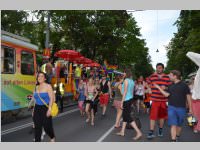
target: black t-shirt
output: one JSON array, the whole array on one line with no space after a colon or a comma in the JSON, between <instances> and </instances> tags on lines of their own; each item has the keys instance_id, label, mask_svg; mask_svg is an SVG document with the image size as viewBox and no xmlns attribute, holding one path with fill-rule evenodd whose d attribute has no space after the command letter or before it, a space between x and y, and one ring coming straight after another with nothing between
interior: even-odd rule
<instances>
[{"instance_id":1,"label":"black t-shirt","mask_svg":"<svg viewBox=\"0 0 200 150\"><path fill-rule=\"evenodd\" d=\"M190 94L190 90L188 86L188 85L181 81L175 84L176 83L174 83L170 85L167 91L167 92L171 93L170 94L168 101L168 104L172 106L179 107L186 107L186 105L187 95Z\"/></svg>"}]
</instances>

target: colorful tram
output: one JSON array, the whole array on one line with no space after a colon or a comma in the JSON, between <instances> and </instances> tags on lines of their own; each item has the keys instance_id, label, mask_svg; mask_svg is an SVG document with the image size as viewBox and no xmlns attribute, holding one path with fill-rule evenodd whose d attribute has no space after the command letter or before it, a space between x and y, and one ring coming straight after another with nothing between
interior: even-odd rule
<instances>
[{"instance_id":1,"label":"colorful tram","mask_svg":"<svg viewBox=\"0 0 200 150\"><path fill-rule=\"evenodd\" d=\"M11 115L19 113L21 109L22 109L28 106L29 101L31 100L33 91L35 86L35 79L37 66L36 63L36 52L39 48L37 46L30 43L30 40L25 38L8 32L2 31L1 32L1 117L5 117L6 114L11 114Z\"/></svg>"}]
</instances>

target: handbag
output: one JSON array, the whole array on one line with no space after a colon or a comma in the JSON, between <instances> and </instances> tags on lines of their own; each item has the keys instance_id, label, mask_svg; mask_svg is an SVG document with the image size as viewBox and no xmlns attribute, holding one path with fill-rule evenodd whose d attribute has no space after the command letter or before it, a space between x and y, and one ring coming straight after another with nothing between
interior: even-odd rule
<instances>
[{"instance_id":1,"label":"handbag","mask_svg":"<svg viewBox=\"0 0 200 150\"><path fill-rule=\"evenodd\" d=\"M54 117L58 115L58 111L59 111L57 104L54 102L53 102L51 110L51 116ZM39 93L38 91L38 95L40 99L44 104L48 109L49 107L45 101L40 97Z\"/></svg>"}]
</instances>

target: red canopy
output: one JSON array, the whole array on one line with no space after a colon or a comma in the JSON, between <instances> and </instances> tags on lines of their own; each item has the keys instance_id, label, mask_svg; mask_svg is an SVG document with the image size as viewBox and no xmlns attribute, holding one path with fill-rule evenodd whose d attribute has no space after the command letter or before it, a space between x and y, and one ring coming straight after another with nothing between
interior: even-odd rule
<instances>
[{"instance_id":1,"label":"red canopy","mask_svg":"<svg viewBox=\"0 0 200 150\"><path fill-rule=\"evenodd\" d=\"M90 59L83 57L85 58L81 58L75 61L74 62L78 64L87 64L92 63L94 62Z\"/></svg>"},{"instance_id":2,"label":"red canopy","mask_svg":"<svg viewBox=\"0 0 200 150\"><path fill-rule=\"evenodd\" d=\"M78 64L82 64L86 58L83 56L82 56L78 58L73 60L73 62Z\"/></svg>"},{"instance_id":3,"label":"red canopy","mask_svg":"<svg viewBox=\"0 0 200 150\"><path fill-rule=\"evenodd\" d=\"M54 56L62 58L68 61L74 61L72 60L77 59L82 56L80 53L74 50L61 50L57 52L56 52Z\"/></svg>"},{"instance_id":4,"label":"red canopy","mask_svg":"<svg viewBox=\"0 0 200 150\"><path fill-rule=\"evenodd\" d=\"M84 67L100 67L100 64L99 64L95 62L87 64L84 64Z\"/></svg>"}]
</instances>

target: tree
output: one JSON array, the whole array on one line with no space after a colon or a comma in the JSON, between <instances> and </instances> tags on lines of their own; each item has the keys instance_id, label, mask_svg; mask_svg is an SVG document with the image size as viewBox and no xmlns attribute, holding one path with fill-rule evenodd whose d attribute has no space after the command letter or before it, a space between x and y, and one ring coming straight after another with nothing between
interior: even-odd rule
<instances>
[{"instance_id":1,"label":"tree","mask_svg":"<svg viewBox=\"0 0 200 150\"><path fill-rule=\"evenodd\" d=\"M191 62L186 56L186 55L188 51L192 51L198 53L200 53L200 34L199 36L200 30L200 11L182 10L178 19L175 24L176 26L177 24L178 32L174 34L174 38L172 38L168 46L167 47L168 52L167 55L169 60L167 64L167 69L168 71L174 69L180 70L185 78L188 74L189 74L197 69L194 63Z\"/></svg>"},{"instance_id":2,"label":"tree","mask_svg":"<svg viewBox=\"0 0 200 150\"><path fill-rule=\"evenodd\" d=\"M117 65L121 68L135 64L132 68L136 76L142 75L147 76L151 73L153 69L151 65L151 60L146 45L145 40L140 38L141 36L140 31L135 20L133 16L129 15L125 10L107 11L101 10L91 10L87 11L81 10L51 10L50 13L51 18L50 33L50 42L53 46L52 51L52 55L53 57L55 52L61 49L72 49L80 51L82 55L86 57L94 60L102 64L105 59L107 60L109 64ZM39 46L42 51L45 47L45 33L46 25L47 11L41 10L34 11L15 11L16 14L20 13L19 17L11 21L12 27L6 26L7 22L6 18L4 19L5 16L12 18L12 14L8 11L3 11L3 26L7 31L17 33L22 36L24 36L31 39L31 42ZM18 21L20 25L16 24ZM32 20L29 18L33 18Z\"/></svg>"}]
</instances>

